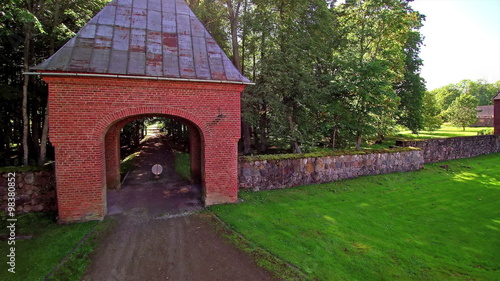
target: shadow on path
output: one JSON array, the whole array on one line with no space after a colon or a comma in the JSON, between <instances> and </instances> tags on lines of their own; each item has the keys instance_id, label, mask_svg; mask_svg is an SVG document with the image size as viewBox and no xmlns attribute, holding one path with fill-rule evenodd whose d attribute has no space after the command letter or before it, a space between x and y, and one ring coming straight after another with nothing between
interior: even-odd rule
<instances>
[{"instance_id":1,"label":"shadow on path","mask_svg":"<svg viewBox=\"0 0 500 281\"><path fill-rule=\"evenodd\" d=\"M153 138L144 144L133 168L126 179L121 190L108 191L108 215L118 222L101 241L92 257L92 261L83 280L125 281L130 280L201 280L240 280L245 281L264 280L274 280L270 273L258 267L252 259L222 238L215 231L214 226L210 221L210 216L199 212L203 209L200 199L200 186L191 185L176 174L173 168L174 154L160 138ZM156 180L151 172L151 166L158 163L164 166L164 176Z\"/></svg>"}]
</instances>

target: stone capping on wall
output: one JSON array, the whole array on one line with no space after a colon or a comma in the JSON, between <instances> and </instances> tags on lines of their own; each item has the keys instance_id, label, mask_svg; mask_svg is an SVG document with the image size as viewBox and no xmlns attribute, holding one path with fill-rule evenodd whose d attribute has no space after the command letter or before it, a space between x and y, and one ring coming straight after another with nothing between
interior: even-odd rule
<instances>
[{"instance_id":1,"label":"stone capping on wall","mask_svg":"<svg viewBox=\"0 0 500 281\"><path fill-rule=\"evenodd\" d=\"M410 141L397 141L395 145L405 147L417 147L422 149L425 163L431 163L464 158L469 158L481 155L500 152L500 135L486 135L484 136L456 137L450 138L433 139Z\"/></svg>"},{"instance_id":2,"label":"stone capping on wall","mask_svg":"<svg viewBox=\"0 0 500 281\"><path fill-rule=\"evenodd\" d=\"M404 172L417 170L423 168L424 161L422 152L419 150L413 150L409 151L399 151L388 153L361 154L317 157L310 157L295 159L267 160L250 160L240 159L239 166L239 182L240 188L254 191L285 188L304 185L331 182L360 176L382 174L396 172Z\"/></svg>"},{"instance_id":3,"label":"stone capping on wall","mask_svg":"<svg viewBox=\"0 0 500 281\"><path fill-rule=\"evenodd\" d=\"M57 205L55 185L55 177L53 169L45 169L37 171L21 172L16 172L15 169L11 171L16 173L16 197L16 213L21 214L29 212L45 212L57 210ZM8 195L7 193L8 189L8 172L0 172L0 211L7 211Z\"/></svg>"}]
</instances>

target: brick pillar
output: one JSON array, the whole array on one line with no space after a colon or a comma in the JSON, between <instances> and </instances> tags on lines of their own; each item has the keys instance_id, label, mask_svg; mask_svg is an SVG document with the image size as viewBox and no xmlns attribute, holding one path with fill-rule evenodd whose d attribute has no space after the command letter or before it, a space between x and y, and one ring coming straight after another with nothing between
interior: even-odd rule
<instances>
[{"instance_id":1,"label":"brick pillar","mask_svg":"<svg viewBox=\"0 0 500 281\"><path fill-rule=\"evenodd\" d=\"M120 134L122 126L115 125L109 129L105 137L105 145L106 167L106 183L108 189L119 189L121 186L120 163Z\"/></svg>"},{"instance_id":2,"label":"brick pillar","mask_svg":"<svg viewBox=\"0 0 500 281\"><path fill-rule=\"evenodd\" d=\"M494 98L494 134L496 135L500 135L500 90L497 95Z\"/></svg>"},{"instance_id":3,"label":"brick pillar","mask_svg":"<svg viewBox=\"0 0 500 281\"><path fill-rule=\"evenodd\" d=\"M106 169L106 181L108 189L120 189L121 185L120 163L121 163L120 139L121 129L127 124L137 119L137 117L133 116L120 121L109 128L105 136L105 147Z\"/></svg>"},{"instance_id":4,"label":"brick pillar","mask_svg":"<svg viewBox=\"0 0 500 281\"><path fill-rule=\"evenodd\" d=\"M205 163L204 170L205 192L205 205L210 205L228 203L235 203L238 199L238 170L237 172L238 164L238 139L223 138L225 139L205 139Z\"/></svg>"},{"instance_id":5,"label":"brick pillar","mask_svg":"<svg viewBox=\"0 0 500 281\"><path fill-rule=\"evenodd\" d=\"M188 125L189 136L190 146L190 157L191 175L191 179L192 183L201 183L201 164L202 160L201 141L200 135L197 128L192 125Z\"/></svg>"},{"instance_id":6,"label":"brick pillar","mask_svg":"<svg viewBox=\"0 0 500 281\"><path fill-rule=\"evenodd\" d=\"M95 220L100 219L106 214L106 200L104 166L104 146L101 142L86 140L68 139L57 142L55 147L56 167L57 191L59 222L66 223L64 222Z\"/></svg>"}]
</instances>

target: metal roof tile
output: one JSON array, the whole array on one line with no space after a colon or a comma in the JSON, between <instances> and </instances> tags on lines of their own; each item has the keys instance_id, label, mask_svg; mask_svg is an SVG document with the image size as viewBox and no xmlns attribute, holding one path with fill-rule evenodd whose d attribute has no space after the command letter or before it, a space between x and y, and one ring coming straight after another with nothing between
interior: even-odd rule
<instances>
[{"instance_id":1,"label":"metal roof tile","mask_svg":"<svg viewBox=\"0 0 500 281\"><path fill-rule=\"evenodd\" d=\"M73 72L128 75L140 75L156 77L226 81L246 83L251 82L240 74L209 33L183 0L114 0L85 25L80 31L50 58L32 69L41 71L45 70L65 72Z\"/></svg>"}]
</instances>

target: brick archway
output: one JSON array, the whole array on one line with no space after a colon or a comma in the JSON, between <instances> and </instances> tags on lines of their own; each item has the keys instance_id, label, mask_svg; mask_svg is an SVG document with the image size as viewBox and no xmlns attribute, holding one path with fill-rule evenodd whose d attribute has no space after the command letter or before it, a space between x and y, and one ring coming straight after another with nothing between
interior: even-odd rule
<instances>
[{"instance_id":1,"label":"brick archway","mask_svg":"<svg viewBox=\"0 0 500 281\"><path fill-rule=\"evenodd\" d=\"M101 219L106 213L106 194L107 184L112 184L112 170L106 171L106 161L116 161L116 154L113 160L106 153L106 149L116 149L116 134L121 126L140 115L165 115L184 119L199 133L192 140L202 142L200 154L201 160L201 177L205 192L204 201L206 205L235 202L237 198L237 143L240 137L240 93L246 85L203 82L155 81L136 79L89 77L45 76L44 79L50 86L49 101L50 138L55 147L56 155L56 170L59 219L64 222L95 219Z\"/></svg>"},{"instance_id":2,"label":"brick archway","mask_svg":"<svg viewBox=\"0 0 500 281\"><path fill-rule=\"evenodd\" d=\"M49 86L49 138L55 147L57 191L60 220L64 222L81 220L100 219L106 214L106 186L117 186L116 169L106 167L116 166L116 150L117 133L123 122L138 115L159 114L182 118L192 125L192 139L202 144L199 153L201 160L200 167L194 167L200 175L205 193L205 205L233 202L237 201L237 143L240 137L240 94L246 85L252 84L231 62L213 38L183 0L135 0L131 1L112 1L86 24L80 31L52 56L32 69L42 76Z\"/></svg>"}]
</instances>

